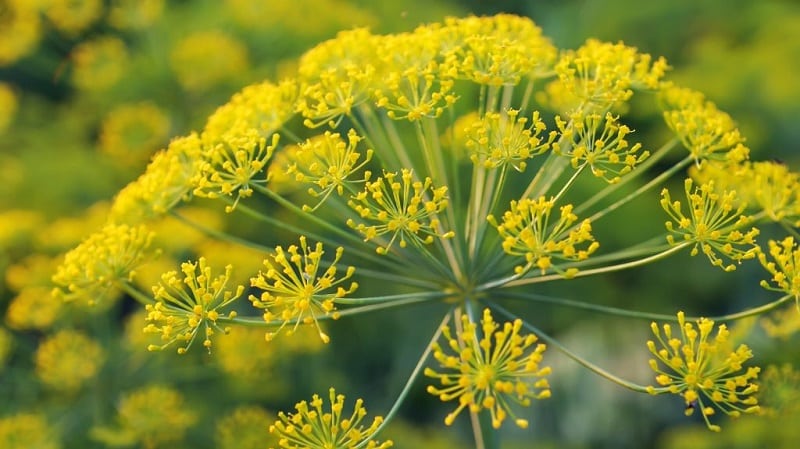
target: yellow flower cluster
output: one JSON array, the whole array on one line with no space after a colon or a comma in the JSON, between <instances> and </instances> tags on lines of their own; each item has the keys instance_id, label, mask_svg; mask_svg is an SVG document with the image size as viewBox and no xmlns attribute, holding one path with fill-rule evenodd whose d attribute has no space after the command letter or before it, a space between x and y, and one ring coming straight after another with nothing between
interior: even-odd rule
<instances>
[{"instance_id":1,"label":"yellow flower cluster","mask_svg":"<svg viewBox=\"0 0 800 449\"><path fill-rule=\"evenodd\" d=\"M103 364L105 356L101 346L81 332L72 330L62 330L50 336L39 345L35 357L37 377L50 388L66 392L74 392L81 388L85 383L95 377Z\"/></svg>"},{"instance_id":2,"label":"yellow flower cluster","mask_svg":"<svg viewBox=\"0 0 800 449\"><path fill-rule=\"evenodd\" d=\"M108 18L109 23L116 28L126 30L139 30L144 29L153 25L161 18L164 7L164 0L112 0L109 5Z\"/></svg>"},{"instance_id":3,"label":"yellow flower cluster","mask_svg":"<svg viewBox=\"0 0 800 449\"><path fill-rule=\"evenodd\" d=\"M104 3L100 0L49 0L44 3L45 7L43 11L45 15L55 28L65 33L75 35L84 30L100 18L104 11Z\"/></svg>"},{"instance_id":4,"label":"yellow flower cluster","mask_svg":"<svg viewBox=\"0 0 800 449\"><path fill-rule=\"evenodd\" d=\"M77 88L88 91L105 91L117 83L125 73L129 58L127 48L123 41L114 37L101 37L94 40L82 42L73 49L71 58L74 65L72 77L72 82Z\"/></svg>"},{"instance_id":5,"label":"yellow flower cluster","mask_svg":"<svg viewBox=\"0 0 800 449\"><path fill-rule=\"evenodd\" d=\"M599 248L599 243L593 240L591 222L587 219L573 226L579 218L573 213L573 208L570 204L561 207L558 219L551 223L551 212L555 205L555 200L542 197L536 199L523 199L511 202L511 209L503 214L501 224L491 215L487 220L495 227L502 238L502 249L509 254L524 257L526 264L517 266L515 272L521 275L534 267L539 269L543 274L550 269L555 269L567 277L575 276L577 269L573 268L562 270L554 266L553 259L572 261L584 260ZM586 243L589 245L584 248L578 246Z\"/></svg>"},{"instance_id":6,"label":"yellow flower cluster","mask_svg":"<svg viewBox=\"0 0 800 449\"><path fill-rule=\"evenodd\" d=\"M393 445L392 441L379 442L372 438L384 420L379 416L374 418L371 424L366 427L362 422L366 416L367 412L361 399L357 399L350 417L344 414L345 395L337 395L333 387L329 391L329 409L324 408L325 402L319 395L313 395L311 402L301 401L295 405L296 412L288 415L283 412L278 412L278 419L269 427L270 432L278 438L278 446L285 449L354 449L362 447L366 449L386 449Z\"/></svg>"},{"instance_id":7,"label":"yellow flower cluster","mask_svg":"<svg viewBox=\"0 0 800 449\"><path fill-rule=\"evenodd\" d=\"M0 16L0 66L9 65L31 52L36 46L41 36L41 23L37 4L26 0L5 0L2 13Z\"/></svg>"},{"instance_id":8,"label":"yellow flower cluster","mask_svg":"<svg viewBox=\"0 0 800 449\"><path fill-rule=\"evenodd\" d=\"M512 403L528 407L533 399L541 399L550 397L549 383L544 377L550 373L550 368L539 366L546 347L543 343L534 344L539 340L534 334L521 335L522 321L506 322L502 326L495 322L488 307L484 312L480 324L480 331L477 323L470 320L466 314L462 315L461 327L455 335L447 325L442 329L449 351L443 349L437 341L433 345L433 355L442 367L442 374L431 368L426 368L425 375L440 380L441 387L429 385L428 392L439 397L443 401L459 400L457 408L445 418L445 424L451 425L459 413L466 408L473 412L489 410L493 427L498 429L509 414L520 428L527 428L529 421L515 416L511 408Z\"/></svg>"},{"instance_id":9,"label":"yellow flower cluster","mask_svg":"<svg viewBox=\"0 0 800 449\"><path fill-rule=\"evenodd\" d=\"M181 265L182 279L175 270L162 274L162 280L158 285L153 287L154 304L146 306L148 323L143 332L160 334L162 340L166 342L161 346L151 345L148 350L159 350L178 342L185 342L185 345L178 348L178 353L185 353L197 337L202 328L203 344L210 352L212 344L211 338L217 330L227 334L227 329L221 328L216 321L222 317L221 310L239 298L244 292L244 286L236 286L234 290L227 290L232 268L231 264L225 267L225 273L214 277L212 271L205 258L201 257L196 263L186 262ZM230 319L236 316L236 312L232 311L227 315Z\"/></svg>"},{"instance_id":10,"label":"yellow flower cluster","mask_svg":"<svg viewBox=\"0 0 800 449\"><path fill-rule=\"evenodd\" d=\"M135 165L149 160L153 152L157 150L166 142L170 129L170 123L168 115L151 102L118 106L107 115L101 125L98 142L100 150L124 164Z\"/></svg>"},{"instance_id":11,"label":"yellow flower cluster","mask_svg":"<svg viewBox=\"0 0 800 449\"><path fill-rule=\"evenodd\" d=\"M123 434L127 434L134 443L139 443L143 447L158 447L162 445L181 440L187 429L197 421L196 414L190 411L182 395L173 388L160 385L150 385L138 389L125 395L120 399L118 409L118 420Z\"/></svg>"},{"instance_id":12,"label":"yellow flower cluster","mask_svg":"<svg viewBox=\"0 0 800 449\"><path fill-rule=\"evenodd\" d=\"M134 277L136 268L152 256L149 247L154 235L143 226L136 226L108 224L100 230L91 235L64 256L64 261L57 269L52 279L57 286L53 291L54 295L65 300L81 299L91 304L105 301L114 294L114 290L120 283L130 281Z\"/></svg>"},{"instance_id":13,"label":"yellow flower cluster","mask_svg":"<svg viewBox=\"0 0 800 449\"><path fill-rule=\"evenodd\" d=\"M657 373L656 382L666 389L661 391L652 386L648 388L652 395L664 391L682 396L687 404L686 415L692 414L698 408L710 430L719 431L721 427L710 424L709 417L716 413L713 406L732 417L737 417L742 413L755 413L759 411L758 401L754 394L758 391L758 385L754 383L760 371L760 367L751 367L742 373L744 363L752 357L752 352L747 345L742 344L731 352L728 340L729 332L724 324L719 326L713 340L709 340L714 327L714 321L702 318L694 324L686 321L684 313L678 312L678 320L679 334L673 334L672 327L668 324L663 324L663 336L657 324L653 321L651 328L657 340L647 342L648 349L656 358L650 360L650 366Z\"/></svg>"},{"instance_id":14,"label":"yellow flower cluster","mask_svg":"<svg viewBox=\"0 0 800 449\"><path fill-rule=\"evenodd\" d=\"M271 438L265 423L274 422L275 418L272 414L257 406L243 406L235 409L219 420L216 425L215 440L217 449L264 449L276 443L275 438Z\"/></svg>"},{"instance_id":15,"label":"yellow flower cluster","mask_svg":"<svg viewBox=\"0 0 800 449\"><path fill-rule=\"evenodd\" d=\"M343 254L343 247L337 248L334 260L324 268L322 258L324 254L323 245L320 241L313 248L309 246L305 237L300 236L300 246L292 245L285 250L280 246L276 247L274 255L263 261L266 271L262 271L255 277L251 278L251 286L264 291L260 296L250 295L249 299L255 308L264 309L263 319L271 325L277 320L280 324L277 330L268 332L265 337L269 341L288 324L294 324L293 329L286 332L291 335L300 324L313 324L317 327L321 340L327 344L329 337L319 326L318 316L329 316L335 320L339 317L334 300L354 292L359 285L353 281L347 289L342 284L353 275L355 268L348 267L344 275L337 278L337 265Z\"/></svg>"},{"instance_id":16,"label":"yellow flower cluster","mask_svg":"<svg viewBox=\"0 0 800 449\"><path fill-rule=\"evenodd\" d=\"M546 142L540 136L546 127L537 110L532 115L531 124L526 126L528 119L524 117L518 117L520 111L509 108L504 114L489 112L480 120L476 120L466 130L468 136L465 145L471 154L470 158L476 164L481 164L487 168L505 167L510 166L521 172L525 170L528 159L546 152L556 138L556 132L550 132Z\"/></svg>"},{"instance_id":17,"label":"yellow flower cluster","mask_svg":"<svg viewBox=\"0 0 800 449\"><path fill-rule=\"evenodd\" d=\"M21 413L0 418L0 447L7 449L28 449L32 448L41 449L60 449L62 446L52 424L43 415L28 413Z\"/></svg>"},{"instance_id":18,"label":"yellow flower cluster","mask_svg":"<svg viewBox=\"0 0 800 449\"><path fill-rule=\"evenodd\" d=\"M691 179L686 179L684 185L689 211L688 217L683 211L681 201L672 201L668 189L663 189L661 204L672 220L665 223L670 234L666 237L671 246L676 244L675 235L682 237L683 241L694 243L691 255L696 255L701 251L707 256L713 265L728 271L736 270L736 265L732 263L725 266L718 253L736 262L755 258L758 251L754 238L760 233L756 227L744 232L744 228L751 222L751 218L743 214L745 207L743 203L737 207L735 192L716 192L712 181L695 187Z\"/></svg>"},{"instance_id":19,"label":"yellow flower cluster","mask_svg":"<svg viewBox=\"0 0 800 449\"><path fill-rule=\"evenodd\" d=\"M413 172L404 168L399 174L399 182L397 173L387 173L373 181L367 181L364 191L357 193L348 203L365 223L348 218L347 225L361 233L367 242L388 234L392 237L387 241L379 240L380 244L376 251L380 254L386 254L397 240L400 248L405 248L409 241L415 245L428 245L434 242L435 237L452 238L455 234L451 231L441 232L441 221L436 216L448 206L447 187L434 187L431 178L427 178L423 181L415 180ZM379 224L368 224L375 221Z\"/></svg>"},{"instance_id":20,"label":"yellow flower cluster","mask_svg":"<svg viewBox=\"0 0 800 449\"><path fill-rule=\"evenodd\" d=\"M170 64L181 86L188 91L195 92L201 92L222 83L236 79L247 70L249 65L246 47L236 39L220 31L205 31L188 35L176 44L170 55Z\"/></svg>"},{"instance_id":21,"label":"yellow flower cluster","mask_svg":"<svg viewBox=\"0 0 800 449\"><path fill-rule=\"evenodd\" d=\"M759 252L758 257L762 265L772 276L771 282L764 280L761 281L761 286L767 289L782 292L794 296L800 310L800 252L793 236L789 236L780 241L772 240L768 241L768 253L771 259L768 259L766 254Z\"/></svg>"}]
</instances>

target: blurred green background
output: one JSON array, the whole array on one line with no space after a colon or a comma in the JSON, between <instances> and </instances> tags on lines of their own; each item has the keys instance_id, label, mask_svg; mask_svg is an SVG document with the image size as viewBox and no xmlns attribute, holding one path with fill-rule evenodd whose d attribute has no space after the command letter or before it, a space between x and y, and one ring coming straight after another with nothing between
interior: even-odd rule
<instances>
[{"instance_id":1,"label":"blurred green background","mask_svg":"<svg viewBox=\"0 0 800 449\"><path fill-rule=\"evenodd\" d=\"M644 2L631 0L485 1L205 0L0 0L0 274L0 446L10 449L25 447L100 448L104 447L241 448L269 447L261 438L266 417L334 384L350 398L362 396L372 414L387 411L436 325L424 307L376 315L372 322L343 319L329 328L336 344L323 350L310 342L280 351L263 351L262 334L233 333L211 357L199 350L186 356L146 352L134 318L141 320L140 309L125 297L103 311L53 303L48 294L49 276L60 255L99 227L115 192L139 175L151 155L174 137L202 127L209 114L243 86L264 79L280 80L304 51L341 30L363 25L378 33L401 31L451 15L513 13L530 16L560 48L574 48L590 37L624 42L652 55L664 55L674 68L669 78L703 92L739 123L755 159L779 159L796 169L800 144L800 1L711 0ZM554 397L532 407L530 429L506 431L504 447L563 448L796 447L798 426L787 425L797 414L779 419L750 418L723 424L723 435L710 434L697 419L685 419L680 398L645 397L621 389L552 354ZM758 269L732 283L702 260L685 258L638 272L609 278L604 285L571 283L572 297L641 310L674 313L675 304L691 304L695 314L725 313L765 302L766 293L757 287ZM569 310L549 309L536 312L565 344L602 366L645 383L651 381L643 343L648 337L648 323L611 320ZM446 429L441 420L447 408L418 386L387 433L398 448L473 447L465 419ZM102 349L91 382L68 388L41 367L42 347L63 340L64 329L77 329ZM756 325L749 341L761 364L799 361L796 326L789 326L779 350ZM175 263L193 251L229 251L183 229L176 241L166 243ZM159 419L187 432L164 436L155 431L144 441L116 415L126 411L130 423ZM617 217L619 233L636 232L637 216ZM78 357L59 366L66 373L93 369ZM18 428L28 429L31 441L10 443L2 439ZM209 223L225 219L197 211Z\"/></svg>"}]
</instances>

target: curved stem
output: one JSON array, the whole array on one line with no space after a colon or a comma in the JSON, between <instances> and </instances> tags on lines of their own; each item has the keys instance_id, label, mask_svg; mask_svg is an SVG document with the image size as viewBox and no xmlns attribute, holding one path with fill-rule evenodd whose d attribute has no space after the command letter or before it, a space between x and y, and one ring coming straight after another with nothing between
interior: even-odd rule
<instances>
[{"instance_id":1,"label":"curved stem","mask_svg":"<svg viewBox=\"0 0 800 449\"><path fill-rule=\"evenodd\" d=\"M583 366L598 375L616 384L633 391L637 392L654 394L666 392L667 388L656 388L651 390L644 386L623 379L603 369L573 352L559 342L523 319L523 327L534 333L538 337L577 363ZM507 318L513 320L519 318L500 306L493 303L489 306Z\"/></svg>"},{"instance_id":2,"label":"curved stem","mask_svg":"<svg viewBox=\"0 0 800 449\"><path fill-rule=\"evenodd\" d=\"M416 293L378 296L357 298L337 298L333 300L337 304L360 305L382 303L391 302L403 299L419 298L420 300L427 299L431 300L448 296L448 293L444 292L422 292Z\"/></svg>"},{"instance_id":3,"label":"curved stem","mask_svg":"<svg viewBox=\"0 0 800 449\"><path fill-rule=\"evenodd\" d=\"M385 416L383 421L376 429L373 435L379 434L383 429L394 417L410 391L412 386L422 370L432 350L433 343L439 339L443 327L446 326L450 318L451 313L449 310L426 346L423 352L400 393L392 406ZM364 440L353 449L359 449L368 444L369 440Z\"/></svg>"}]
</instances>

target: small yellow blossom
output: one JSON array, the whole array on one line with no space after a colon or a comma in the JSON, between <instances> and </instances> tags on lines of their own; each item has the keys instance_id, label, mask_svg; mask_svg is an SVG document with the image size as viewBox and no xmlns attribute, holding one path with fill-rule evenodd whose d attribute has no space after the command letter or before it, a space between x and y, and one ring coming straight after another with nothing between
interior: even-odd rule
<instances>
[{"instance_id":1,"label":"small yellow blossom","mask_svg":"<svg viewBox=\"0 0 800 449\"><path fill-rule=\"evenodd\" d=\"M127 47L123 41L117 38L106 36L82 43L73 48L72 59L74 66L72 81L77 88L88 91L104 91L116 84L125 74L129 59Z\"/></svg>"},{"instance_id":2,"label":"small yellow blossom","mask_svg":"<svg viewBox=\"0 0 800 449\"><path fill-rule=\"evenodd\" d=\"M137 165L150 159L152 153L160 148L166 141L169 134L170 124L168 115L151 102L146 102L137 104L122 105L117 107L106 116L100 127L98 143L101 150L116 160L128 165Z\"/></svg>"},{"instance_id":3,"label":"small yellow blossom","mask_svg":"<svg viewBox=\"0 0 800 449\"><path fill-rule=\"evenodd\" d=\"M279 142L280 134L273 134L269 142L265 138L253 133L249 133L237 141L229 141L214 145L206 150L203 156L203 160L194 179L195 187L192 193L201 197L216 198L222 195L231 197L235 192L236 198L231 205L226 206L226 212L231 212L242 198L250 197L253 192L253 185L266 184L268 180L266 173L266 166Z\"/></svg>"},{"instance_id":4,"label":"small yellow blossom","mask_svg":"<svg viewBox=\"0 0 800 449\"><path fill-rule=\"evenodd\" d=\"M794 296L800 311L800 249L792 236L789 236L780 241L768 240L768 252L771 259L770 261L765 253L759 251L758 258L762 265L773 277L770 281L762 280L760 284L763 288L770 290L781 292Z\"/></svg>"},{"instance_id":5,"label":"small yellow blossom","mask_svg":"<svg viewBox=\"0 0 800 449\"><path fill-rule=\"evenodd\" d=\"M62 445L55 431L55 427L53 423L49 423L43 415L30 413L20 413L0 418L0 446L4 449L60 449Z\"/></svg>"},{"instance_id":6,"label":"small yellow blossom","mask_svg":"<svg viewBox=\"0 0 800 449\"><path fill-rule=\"evenodd\" d=\"M241 406L224 415L216 424L215 439L217 449L263 449L277 444L277 439L270 434L267 423L276 421L274 415L257 406Z\"/></svg>"},{"instance_id":7,"label":"small yellow blossom","mask_svg":"<svg viewBox=\"0 0 800 449\"><path fill-rule=\"evenodd\" d=\"M347 225L361 233L367 242L387 234L392 234L388 242L382 240L376 251L380 254L385 254L399 238L399 246L404 249L410 240L414 245L431 244L435 238L451 238L455 235L453 231L442 232L440 220L436 216L448 206L447 186L435 188L430 177L422 181L415 181L411 170L403 169L399 174L400 181L396 181L398 173L388 173L374 181L366 182L365 190L353 196L348 205L356 211L361 219L368 223L360 223L353 219L348 219ZM380 224L367 224L370 222L377 222Z\"/></svg>"},{"instance_id":8,"label":"small yellow blossom","mask_svg":"<svg viewBox=\"0 0 800 449\"><path fill-rule=\"evenodd\" d=\"M8 326L15 329L33 329L44 330L50 328L62 314L64 311L64 303L60 301L53 301L51 294L51 288L43 286L32 286L21 289L15 297L10 302L6 311L5 319Z\"/></svg>"},{"instance_id":9,"label":"small yellow blossom","mask_svg":"<svg viewBox=\"0 0 800 449\"><path fill-rule=\"evenodd\" d=\"M116 28L126 30L142 30L154 25L161 18L164 7L164 0L112 0L109 5L108 22Z\"/></svg>"},{"instance_id":10,"label":"small yellow blossom","mask_svg":"<svg viewBox=\"0 0 800 449\"><path fill-rule=\"evenodd\" d=\"M591 233L592 228L590 221L586 219L576 225L578 218L572 211L574 206L568 204L561 207L559 219L552 224L550 216L555 204L554 199L547 199L543 196L535 200L525 198L518 201L511 201L511 208L503 214L501 224L492 215L487 218L490 224L495 227L502 238L502 248L506 253L524 257L527 264L516 266L515 273L522 274L534 267L540 269L543 274L551 268L568 277L574 276L578 271L573 268L561 270L553 260L574 261L585 260L599 248L599 243L595 241ZM585 243L589 243L584 249L578 246Z\"/></svg>"},{"instance_id":11,"label":"small yellow blossom","mask_svg":"<svg viewBox=\"0 0 800 449\"><path fill-rule=\"evenodd\" d=\"M531 404L531 399L541 399L550 397L549 383L544 377L550 373L550 367L539 367L546 347L542 342L534 345L538 340L534 334L521 335L522 321L506 322L501 326L493 320L488 307L483 314L478 333L478 324L470 320L466 314L462 315L462 323L457 335L453 335L450 328L446 326L442 329L449 351L443 349L437 341L433 345L433 354L443 370L442 374L431 368L426 368L425 375L439 380L443 386L428 386L427 391L445 401L458 400L458 407L445 418L445 423L451 426L459 413L467 407L472 413L489 409L493 428L499 428L507 416L511 416L517 426L527 429L528 423L527 419L517 418L511 408L513 403L526 407Z\"/></svg>"},{"instance_id":12,"label":"small yellow blossom","mask_svg":"<svg viewBox=\"0 0 800 449\"><path fill-rule=\"evenodd\" d=\"M673 201L667 189L662 190L661 206L672 219L665 224L670 234L666 238L671 245L677 244L675 234L684 241L694 242L691 256L697 255L701 250L709 259L713 265L730 272L736 269L735 263L725 265L718 253L736 262L755 258L757 253L755 238L759 233L758 228L752 228L748 231L743 232L744 227L751 222L750 217L743 214L745 207L744 203L737 206L736 193L732 191L719 193L715 191L713 181L695 187L692 178L686 178L684 188L689 209L689 216L685 215L680 201Z\"/></svg>"},{"instance_id":13,"label":"small yellow blossom","mask_svg":"<svg viewBox=\"0 0 800 449\"><path fill-rule=\"evenodd\" d=\"M351 415L343 415L345 398L343 394L336 395L335 389L331 388L329 392L330 407L329 411L324 409L324 400L317 395L313 395L311 402L301 401L295 405L296 412L288 415L283 412L278 412L278 419L269 429L272 434L279 438L278 444L280 448L289 449L354 449L359 446L368 449L386 449L393 445L392 441L380 442L372 438L383 422L383 418L379 416L374 418L371 424L367 427L362 423L367 413L362 399L357 399Z\"/></svg>"},{"instance_id":14,"label":"small yellow blossom","mask_svg":"<svg viewBox=\"0 0 800 449\"><path fill-rule=\"evenodd\" d=\"M105 356L101 346L81 332L72 330L62 330L50 336L40 344L35 354L36 372L38 377L44 384L53 389L66 392L74 392L78 390L88 381L95 377L103 364Z\"/></svg>"},{"instance_id":15,"label":"small yellow blossom","mask_svg":"<svg viewBox=\"0 0 800 449\"><path fill-rule=\"evenodd\" d=\"M255 277L251 278L251 286L264 291L260 296L250 295L249 299L256 308L265 309L263 317L266 322L271 323L277 320L282 322L277 330L268 332L265 337L269 341L288 324L293 323L293 329L286 332L291 335L300 324L315 325L323 342L327 343L330 337L319 328L318 315L329 316L337 320L339 316L335 306L335 300L353 293L359 285L353 281L347 289L342 284L353 275L355 269L349 266L342 277L337 278L337 265L343 254L343 247L337 248L334 260L324 268L322 260L324 252L322 243L317 243L313 248L309 246L305 237L300 236L300 246L292 245L285 250L280 246L276 247L274 255L263 260L266 271L262 271Z\"/></svg>"},{"instance_id":16,"label":"small yellow blossom","mask_svg":"<svg viewBox=\"0 0 800 449\"><path fill-rule=\"evenodd\" d=\"M201 332L203 344L210 352L212 344L211 338L217 330L226 334L228 330L219 326L216 321L223 316L221 310L239 298L244 292L244 286L236 286L234 290L228 290L228 284L233 266L229 265L225 267L225 273L214 277L211 268L204 257L200 257L196 263L186 262L181 265L182 279L176 271L164 272L161 283L153 287L153 296L157 303L146 306L148 323L143 332L160 334L165 342L162 346L151 345L148 350L160 350L177 342L185 342L185 345L178 348L178 353L185 353ZM237 315L232 310L226 317L232 318Z\"/></svg>"},{"instance_id":17,"label":"small yellow blossom","mask_svg":"<svg viewBox=\"0 0 800 449\"><path fill-rule=\"evenodd\" d=\"M104 9L104 5L102 0L47 0L44 4L44 13L52 25L57 29L65 33L75 35L86 29L102 16Z\"/></svg>"},{"instance_id":18,"label":"small yellow blossom","mask_svg":"<svg viewBox=\"0 0 800 449\"><path fill-rule=\"evenodd\" d=\"M145 448L157 447L164 444L177 442L182 440L185 432L198 419L185 403L182 395L174 389L166 386L158 385L150 385L124 395L119 402L118 411L118 419L120 427L127 433L132 434L134 442L139 442Z\"/></svg>"},{"instance_id":19,"label":"small yellow blossom","mask_svg":"<svg viewBox=\"0 0 800 449\"><path fill-rule=\"evenodd\" d=\"M109 224L88 237L80 244L65 255L63 263L58 267L52 278L57 287L53 291L54 296L67 300L82 299L91 304L102 302L112 295L119 283L131 281L135 275L135 269L153 255L149 249L153 234L143 226L134 226Z\"/></svg>"},{"instance_id":20,"label":"small yellow blossom","mask_svg":"<svg viewBox=\"0 0 800 449\"><path fill-rule=\"evenodd\" d=\"M248 69L249 65L246 46L231 36L219 31L202 31L186 36L175 45L170 54L170 65L181 86L188 91L195 91L202 92L224 82L236 80Z\"/></svg>"},{"instance_id":21,"label":"small yellow blossom","mask_svg":"<svg viewBox=\"0 0 800 449\"><path fill-rule=\"evenodd\" d=\"M286 174L293 177L296 182L314 185L308 189L309 195L319 199L317 206L305 209L312 210L320 206L334 191L340 196L344 195L346 186L352 192L348 178L355 172L362 169L372 158L373 150L368 149L361 161L361 153L356 151L358 143L363 139L353 130L349 130L346 143L338 133L326 132L322 135L314 137L299 145L298 151L294 152L291 157L292 161L286 169Z\"/></svg>"},{"instance_id":22,"label":"small yellow blossom","mask_svg":"<svg viewBox=\"0 0 800 449\"><path fill-rule=\"evenodd\" d=\"M630 145L626 138L633 131L626 125L619 123L619 117L607 112L604 117L596 113L589 114L573 114L568 122L556 115L556 123L561 136L558 142L553 144L553 152L570 158L571 166L576 169L588 166L594 175L604 179L610 183L619 182L620 178L646 159L649 155L649 151L641 151L641 144L637 143Z\"/></svg>"},{"instance_id":23,"label":"small yellow blossom","mask_svg":"<svg viewBox=\"0 0 800 449\"><path fill-rule=\"evenodd\" d=\"M532 115L530 125L526 126L528 122L528 117L518 117L520 110L508 109L504 114L489 112L481 120L473 122L467 130L466 148L470 151L472 161L476 164L480 164L487 168L505 167L510 166L521 172L526 169L528 159L546 152L550 148L556 136L555 132L550 134L546 141L539 137L546 127L537 110Z\"/></svg>"},{"instance_id":24,"label":"small yellow blossom","mask_svg":"<svg viewBox=\"0 0 800 449\"><path fill-rule=\"evenodd\" d=\"M758 391L758 385L754 383L760 371L760 367L750 367L743 372L743 364L753 356L749 347L743 343L734 351L729 353L729 332L725 324L719 325L713 340L709 340L714 327L714 321L702 318L694 324L686 322L684 312L677 312L680 335L673 335L672 328L669 324L663 324L663 336L656 322L651 323L651 329L657 340L647 342L648 349L656 358L649 361L650 367L657 373L656 382L668 392L680 395L687 402L686 414L691 415L696 408L701 412L708 428L713 431L720 431L720 426L710 424L709 417L715 413L715 408L732 417L737 417L742 413L754 413L759 411L757 398L753 395ZM647 389L652 395L662 392L651 386Z\"/></svg>"},{"instance_id":25,"label":"small yellow blossom","mask_svg":"<svg viewBox=\"0 0 800 449\"><path fill-rule=\"evenodd\" d=\"M27 0L5 0L0 15L0 66L9 65L32 52L36 47L41 37L41 21L39 17L38 5Z\"/></svg>"}]
</instances>

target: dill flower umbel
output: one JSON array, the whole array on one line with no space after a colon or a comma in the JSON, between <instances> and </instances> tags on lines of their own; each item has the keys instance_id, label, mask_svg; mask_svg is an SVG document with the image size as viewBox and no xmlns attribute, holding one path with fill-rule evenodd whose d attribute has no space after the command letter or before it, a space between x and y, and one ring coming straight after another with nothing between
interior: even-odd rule
<instances>
[{"instance_id":1,"label":"dill flower umbel","mask_svg":"<svg viewBox=\"0 0 800 449\"><path fill-rule=\"evenodd\" d=\"M89 380L94 377L102 366L104 359L104 352L100 344L96 342L81 332L70 330L62 330L52 335L42 342L36 352L35 358L37 375L42 382L51 388L67 392L74 392Z\"/></svg>"},{"instance_id":2,"label":"dill flower umbel","mask_svg":"<svg viewBox=\"0 0 800 449\"><path fill-rule=\"evenodd\" d=\"M546 345L538 343L535 334L521 335L522 321L506 322L502 326L495 322L489 309L485 309L480 324L480 334L478 324L470 321L466 315L462 315L462 328L456 336L448 326L442 329L451 355L437 343L433 344L433 355L443 369L442 374L431 368L425 369L425 375L440 380L441 387L429 385L428 392L437 396L443 401L458 400L458 407L445 418L445 423L451 425L460 412L466 408L475 413L485 408L490 411L492 427L499 428L509 415L520 428L527 428L528 420L516 417L511 407L512 403L528 407L533 399L541 399L550 397L549 383L544 377L550 373L550 367L539 367Z\"/></svg>"},{"instance_id":3,"label":"dill flower umbel","mask_svg":"<svg viewBox=\"0 0 800 449\"><path fill-rule=\"evenodd\" d=\"M243 406L235 409L217 421L215 436L216 448L221 449L264 449L278 443L269 433L265 423L276 421L274 415L257 406Z\"/></svg>"},{"instance_id":4,"label":"dill flower umbel","mask_svg":"<svg viewBox=\"0 0 800 449\"><path fill-rule=\"evenodd\" d=\"M116 84L124 75L129 59L127 47L123 41L114 37L104 36L91 41L86 41L76 46L72 52L71 59L74 65L72 76L72 83L81 90L99 92L106 90Z\"/></svg>"},{"instance_id":5,"label":"dill flower umbel","mask_svg":"<svg viewBox=\"0 0 800 449\"><path fill-rule=\"evenodd\" d=\"M760 371L760 367L749 367L743 372L743 364L752 357L752 351L744 344L739 345L734 351L728 352L728 331L725 325L720 325L714 338L710 339L714 326L714 321L702 318L694 324L687 322L682 311L677 314L680 334L673 335L672 328L669 324L663 325L663 336L655 321L651 326L657 342L647 341L648 350L657 358L650 360L650 366L657 373L656 382L662 387L661 392L667 391L682 396L687 404L686 415L692 414L695 408L699 409L709 429L719 432L720 426L710 424L709 417L715 413L715 408L732 417L737 417L742 413L754 413L759 411L755 394L758 390L758 385L754 383ZM660 391L653 387L649 387L649 391L653 394Z\"/></svg>"},{"instance_id":6,"label":"dill flower umbel","mask_svg":"<svg viewBox=\"0 0 800 449\"><path fill-rule=\"evenodd\" d=\"M46 418L40 414L26 413L20 413L0 418L0 447L7 449L27 449L31 448L44 449L60 449L62 446L52 424L48 422Z\"/></svg>"},{"instance_id":7,"label":"dill flower umbel","mask_svg":"<svg viewBox=\"0 0 800 449\"><path fill-rule=\"evenodd\" d=\"M166 142L169 131L169 117L160 109L152 103L146 102L144 103L118 106L108 114L102 123L98 142L100 150L124 164L136 165L148 160L154 151Z\"/></svg>"},{"instance_id":8,"label":"dill flower umbel","mask_svg":"<svg viewBox=\"0 0 800 449\"><path fill-rule=\"evenodd\" d=\"M220 31L205 31L188 35L176 44L170 55L170 64L181 86L188 91L203 91L223 82L234 80L247 69L249 65L246 46L234 38Z\"/></svg>"},{"instance_id":9,"label":"dill flower umbel","mask_svg":"<svg viewBox=\"0 0 800 449\"><path fill-rule=\"evenodd\" d=\"M332 387L329 391L329 405L325 408L325 401L318 395L313 395L311 402L301 401L295 405L296 413L288 414L279 411L278 418L269 428L270 433L278 437L278 446L285 449L354 449L359 446L368 449L385 449L393 445L392 441L378 442L372 438L384 420L379 416L374 418L369 426L362 424L367 412L361 399L356 400L352 413L348 416L344 409L345 395L337 394Z\"/></svg>"}]
</instances>

